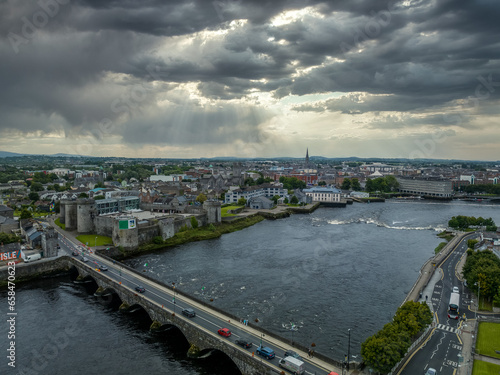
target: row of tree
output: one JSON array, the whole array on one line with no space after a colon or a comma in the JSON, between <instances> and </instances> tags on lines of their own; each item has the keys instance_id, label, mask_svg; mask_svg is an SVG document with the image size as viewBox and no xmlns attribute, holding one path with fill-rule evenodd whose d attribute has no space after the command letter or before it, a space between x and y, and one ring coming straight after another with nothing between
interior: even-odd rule
<instances>
[{"instance_id":1,"label":"row of tree","mask_svg":"<svg viewBox=\"0 0 500 375\"><path fill-rule=\"evenodd\" d=\"M13 234L9 234L1 232L0 233L0 243L3 244L7 244L11 243L20 242L21 240L21 238Z\"/></svg>"},{"instance_id":2,"label":"row of tree","mask_svg":"<svg viewBox=\"0 0 500 375\"><path fill-rule=\"evenodd\" d=\"M485 193L487 194L500 195L500 184L480 184L476 185L468 185L461 188L461 190L467 193L472 194Z\"/></svg>"},{"instance_id":3,"label":"row of tree","mask_svg":"<svg viewBox=\"0 0 500 375\"><path fill-rule=\"evenodd\" d=\"M304 181L300 180L296 177L288 177L282 176L279 178L279 182L283 184L283 188L286 189L290 190L297 189L304 189L306 188L306 184Z\"/></svg>"},{"instance_id":4,"label":"row of tree","mask_svg":"<svg viewBox=\"0 0 500 375\"><path fill-rule=\"evenodd\" d=\"M485 219L481 217L478 217L458 215L459 216L454 216L448 221L448 226L454 229L461 230L465 230L471 228L476 228L485 227L487 231L496 231L497 227L495 223L492 218Z\"/></svg>"},{"instance_id":5,"label":"row of tree","mask_svg":"<svg viewBox=\"0 0 500 375\"><path fill-rule=\"evenodd\" d=\"M373 179L367 179L365 189L366 191L371 192L379 191L382 192L390 192L397 191L399 187L399 184L394 176L388 175L390 176L381 177Z\"/></svg>"},{"instance_id":6,"label":"row of tree","mask_svg":"<svg viewBox=\"0 0 500 375\"><path fill-rule=\"evenodd\" d=\"M500 259L491 250L477 251L473 251L472 249L468 249L466 262L463 268L463 275L472 291L476 292L477 290L476 286L479 287L479 293L481 297L485 298L489 301L493 301L500 307Z\"/></svg>"},{"instance_id":7,"label":"row of tree","mask_svg":"<svg viewBox=\"0 0 500 375\"><path fill-rule=\"evenodd\" d=\"M416 338L421 331L432 322L432 314L427 304L410 301L408 301L397 310L392 322L388 323L378 332L374 335L367 338L361 345L361 354L366 365L378 372L383 373L387 373L403 358L411 344Z\"/></svg>"},{"instance_id":8,"label":"row of tree","mask_svg":"<svg viewBox=\"0 0 500 375\"><path fill-rule=\"evenodd\" d=\"M341 186L341 189L344 190L348 190L359 191L361 190L361 186L358 179L356 178L351 178L353 179L347 178L345 178Z\"/></svg>"}]
</instances>

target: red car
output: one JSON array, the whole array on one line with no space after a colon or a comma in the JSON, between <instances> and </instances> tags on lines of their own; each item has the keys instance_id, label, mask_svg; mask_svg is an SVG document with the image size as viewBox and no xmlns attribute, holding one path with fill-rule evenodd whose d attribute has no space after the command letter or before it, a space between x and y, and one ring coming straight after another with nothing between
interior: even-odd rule
<instances>
[{"instance_id":1,"label":"red car","mask_svg":"<svg viewBox=\"0 0 500 375\"><path fill-rule=\"evenodd\" d=\"M227 328L222 328L218 330L218 334L220 334L222 336L226 337L230 337L231 335L231 331Z\"/></svg>"}]
</instances>

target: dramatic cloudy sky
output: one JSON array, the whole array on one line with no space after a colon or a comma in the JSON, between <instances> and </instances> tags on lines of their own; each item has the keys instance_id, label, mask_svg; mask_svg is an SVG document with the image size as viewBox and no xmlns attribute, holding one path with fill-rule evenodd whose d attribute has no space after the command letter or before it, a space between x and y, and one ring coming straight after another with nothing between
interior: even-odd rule
<instances>
[{"instance_id":1,"label":"dramatic cloudy sky","mask_svg":"<svg viewBox=\"0 0 500 375\"><path fill-rule=\"evenodd\" d=\"M400 1L356 0L334 1L298 0L38 0L0 0L0 151L35 153L74 153L98 156L156 157L266 156L303 156L307 146L311 155L376 157L500 159L500 0L410 0Z\"/></svg>"}]
</instances>

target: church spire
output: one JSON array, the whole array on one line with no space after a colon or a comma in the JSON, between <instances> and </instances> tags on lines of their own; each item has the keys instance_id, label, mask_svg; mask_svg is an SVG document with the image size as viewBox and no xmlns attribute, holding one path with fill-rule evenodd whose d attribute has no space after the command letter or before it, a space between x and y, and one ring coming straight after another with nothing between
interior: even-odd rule
<instances>
[{"instance_id":1,"label":"church spire","mask_svg":"<svg viewBox=\"0 0 500 375\"><path fill-rule=\"evenodd\" d=\"M309 160L308 147L306 151L305 164L305 168L309 168Z\"/></svg>"}]
</instances>

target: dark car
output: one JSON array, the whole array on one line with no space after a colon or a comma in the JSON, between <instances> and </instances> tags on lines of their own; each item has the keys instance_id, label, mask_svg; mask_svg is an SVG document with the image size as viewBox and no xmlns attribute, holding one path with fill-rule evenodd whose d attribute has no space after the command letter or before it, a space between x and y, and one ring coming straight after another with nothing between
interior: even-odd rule
<instances>
[{"instance_id":1,"label":"dark car","mask_svg":"<svg viewBox=\"0 0 500 375\"><path fill-rule=\"evenodd\" d=\"M190 318L195 317L196 315L195 311L193 309L189 308L186 308L182 310L182 314Z\"/></svg>"},{"instance_id":2,"label":"dark car","mask_svg":"<svg viewBox=\"0 0 500 375\"><path fill-rule=\"evenodd\" d=\"M100 265L99 268L100 271L108 271L108 268L104 265Z\"/></svg>"},{"instance_id":3,"label":"dark car","mask_svg":"<svg viewBox=\"0 0 500 375\"><path fill-rule=\"evenodd\" d=\"M72 253L73 256L78 256L79 255L78 251L74 250Z\"/></svg>"},{"instance_id":4,"label":"dark car","mask_svg":"<svg viewBox=\"0 0 500 375\"><path fill-rule=\"evenodd\" d=\"M259 346L256 351L257 353L258 354L268 359L272 359L275 358L275 352L271 349L272 348Z\"/></svg>"},{"instance_id":5,"label":"dark car","mask_svg":"<svg viewBox=\"0 0 500 375\"><path fill-rule=\"evenodd\" d=\"M249 348L252 347L252 343L248 341L241 339L237 339L235 342L236 344L241 346L245 348Z\"/></svg>"},{"instance_id":6,"label":"dark car","mask_svg":"<svg viewBox=\"0 0 500 375\"><path fill-rule=\"evenodd\" d=\"M299 354L292 350L287 350L285 353L285 357L291 357L301 360L301 358Z\"/></svg>"},{"instance_id":7,"label":"dark car","mask_svg":"<svg viewBox=\"0 0 500 375\"><path fill-rule=\"evenodd\" d=\"M145 288L141 286L136 286L135 289L137 291L140 293L144 293L145 292Z\"/></svg>"},{"instance_id":8,"label":"dark car","mask_svg":"<svg viewBox=\"0 0 500 375\"><path fill-rule=\"evenodd\" d=\"M230 337L231 335L231 331L227 328L222 328L218 330L218 334L220 334L222 336L226 337Z\"/></svg>"}]
</instances>

